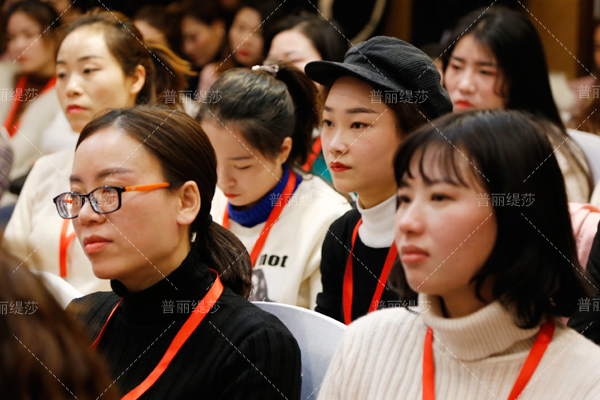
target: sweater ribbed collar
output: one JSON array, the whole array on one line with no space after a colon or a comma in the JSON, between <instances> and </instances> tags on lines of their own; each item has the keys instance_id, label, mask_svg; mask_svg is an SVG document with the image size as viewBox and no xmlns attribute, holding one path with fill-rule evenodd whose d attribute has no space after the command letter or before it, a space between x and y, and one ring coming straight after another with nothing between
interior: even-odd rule
<instances>
[{"instance_id":1,"label":"sweater ribbed collar","mask_svg":"<svg viewBox=\"0 0 600 400\"><path fill-rule=\"evenodd\" d=\"M229 217L232 220L245 227L251 227L266 222L271 212L285 188L287 184L290 174L290 169L286 162L283 166L283 174L281 179L273 189L268 193L255 205L249 209L245 210L236 210L236 208L229 203L227 204ZM296 174L296 184L294 190L296 189L302 180L301 174Z\"/></svg>"},{"instance_id":2,"label":"sweater ribbed collar","mask_svg":"<svg viewBox=\"0 0 600 400\"><path fill-rule=\"evenodd\" d=\"M357 208L362 218L362 223L359 229L359 236L363 244L372 248L386 248L392 246L394 239L394 221L396 205L396 194L381 203L368 209L364 209L360 204L360 201L357 201Z\"/></svg>"},{"instance_id":3,"label":"sweater ribbed collar","mask_svg":"<svg viewBox=\"0 0 600 400\"><path fill-rule=\"evenodd\" d=\"M154 285L141 291L131 293L119 280L111 280L111 287L116 294L123 298L121 305L125 318L133 322L149 323L179 319L187 319L194 307L207 293L215 279L215 275L211 272L206 264L206 258L198 245L192 245L192 249L180 266L163 279Z\"/></svg>"},{"instance_id":4,"label":"sweater ribbed collar","mask_svg":"<svg viewBox=\"0 0 600 400\"><path fill-rule=\"evenodd\" d=\"M460 360L473 361L508 352L529 349L540 328L539 326L531 329L521 329L515 323L513 314L508 311L497 301L491 303L472 314L459 318L447 318L443 316L440 297L419 294L419 302L422 313L423 324L433 329L435 351L444 351L451 354Z\"/></svg>"}]
</instances>

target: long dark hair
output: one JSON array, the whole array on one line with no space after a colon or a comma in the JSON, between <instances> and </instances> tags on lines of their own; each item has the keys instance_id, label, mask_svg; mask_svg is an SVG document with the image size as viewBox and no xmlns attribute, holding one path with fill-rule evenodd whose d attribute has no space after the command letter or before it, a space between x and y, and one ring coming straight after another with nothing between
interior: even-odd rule
<instances>
[{"instance_id":1,"label":"long dark hair","mask_svg":"<svg viewBox=\"0 0 600 400\"><path fill-rule=\"evenodd\" d=\"M548 76L548 70L544 50L538 33L531 21L524 15L504 7L494 7L489 9L480 9L472 12L460 20L444 46L447 50L442 57L444 71L448 68L449 60L455 46L464 35L471 35L484 48L489 50L495 56L499 69L499 77L501 83L499 96L506 98L506 109L523 110L552 122L560 128L558 141L570 163L586 176L589 193L593 191L594 183L591 176L590 168L585 157L579 148L568 136L556 105L553 99Z\"/></svg>"},{"instance_id":2,"label":"long dark hair","mask_svg":"<svg viewBox=\"0 0 600 400\"><path fill-rule=\"evenodd\" d=\"M250 145L269 158L275 158L279 152L284 139L291 136L293 144L288 161L292 166L300 166L305 163L309 151L312 132L319 122L319 115L317 105L317 89L311 80L302 72L289 64L282 63L276 66L272 64L258 70L252 70L239 68L226 71L211 87L211 91L224 93L223 97L217 102L203 104L197 117L200 121L212 118L216 118L226 125L231 124L236 126Z\"/></svg>"},{"instance_id":3,"label":"long dark hair","mask_svg":"<svg viewBox=\"0 0 600 400\"><path fill-rule=\"evenodd\" d=\"M178 94L187 87L186 76L192 74L188 63L174 54L172 50L158 43L143 43L141 34L130 19L117 12L102 11L98 9L94 9L61 28L57 50L66 37L75 30L85 27L97 27L101 29L108 49L118 62L126 76L132 76L138 65L142 65L146 71L146 79L143 87L136 97L136 104L157 104L167 96L166 91L172 91ZM181 107L180 96L174 96L174 105Z\"/></svg>"},{"instance_id":4,"label":"long dark hair","mask_svg":"<svg viewBox=\"0 0 600 400\"><path fill-rule=\"evenodd\" d=\"M245 297L249 295L252 283L251 279L252 268L247 251L241 242L233 234L210 219L211 202L214 195L217 181L216 156L208 138L200 126L193 118L182 112L161 107L142 106L131 108L112 110L96 118L85 126L78 139L77 147L88 137L101 130L112 127L129 135L143 144L145 149L157 159L161 166L166 180L170 182L181 182L194 181L198 186L201 198L201 207L197 216L190 226L190 240L204 249L212 260L224 283L237 293Z\"/></svg>"},{"instance_id":5,"label":"long dark hair","mask_svg":"<svg viewBox=\"0 0 600 400\"><path fill-rule=\"evenodd\" d=\"M394 165L397 183L400 185L404 177L419 174L426 179L423 167L424 160L431 160L427 153L435 152L435 161L445 180L469 187L474 178L489 194L529 195L527 206L501 204L491 199L498 226L496 243L488 259L473 279L479 298L484 283L491 281L493 298L515 313L515 321L519 326L528 328L538 325L544 316L569 316L577 311L578 299L586 297L587 292L577 255L563 178L546 131L555 127L551 123L518 111L494 110L477 110L443 116L417 130L403 142L396 156ZM403 268L394 268L391 278L397 288L407 289ZM472 176L465 176L457 164L465 156L473 166L470 170ZM419 169L410 171L412 160L418 160Z\"/></svg>"},{"instance_id":6,"label":"long dark hair","mask_svg":"<svg viewBox=\"0 0 600 400\"><path fill-rule=\"evenodd\" d=\"M267 56L269 50L273 39L279 33L290 30L295 30L299 32L308 39L324 61L343 62L345 53L348 49L349 43L338 30L338 23L314 15L306 16L297 16L293 15L285 18L276 24L265 38L265 56Z\"/></svg>"},{"instance_id":7,"label":"long dark hair","mask_svg":"<svg viewBox=\"0 0 600 400\"><path fill-rule=\"evenodd\" d=\"M45 286L40 278L36 276L17 260L0 252L0 307L6 307L0 311L0 398L7 399L42 400L42 399L65 400L76 398L86 400L96 399L100 396L109 400L121 398L99 357L90 349L88 340L77 321L63 310Z\"/></svg>"}]
</instances>

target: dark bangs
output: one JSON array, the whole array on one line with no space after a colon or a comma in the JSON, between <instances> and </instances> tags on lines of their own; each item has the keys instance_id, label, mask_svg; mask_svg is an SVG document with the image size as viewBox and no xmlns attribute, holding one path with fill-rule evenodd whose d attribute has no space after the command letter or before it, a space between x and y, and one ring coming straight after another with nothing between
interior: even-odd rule
<instances>
[{"instance_id":1,"label":"dark bangs","mask_svg":"<svg viewBox=\"0 0 600 400\"><path fill-rule=\"evenodd\" d=\"M522 327L534 327L546 316L569 316L577 311L579 299L587 296L577 255L568 207L564 179L555 156L555 150L548 139L549 132L555 127L551 123L517 111L493 110L475 110L467 112L449 114L433 121L414 132L403 142L396 156L394 166L397 183L401 187L403 179L417 173L414 168L410 171L411 162L418 157L418 172L425 181L442 180L453 184L472 188L479 184L483 188L480 201L492 205L497 224L497 239L490 255L473 279L478 297L485 283L491 283L493 298L515 314L515 323ZM390 280L403 297L415 296L406 283L403 267L393 269ZM436 177L426 175L432 170L430 163L434 163ZM469 163L469 168L465 168L461 157Z\"/></svg>"},{"instance_id":2,"label":"dark bangs","mask_svg":"<svg viewBox=\"0 0 600 400\"><path fill-rule=\"evenodd\" d=\"M405 140L396 155L395 170L396 181L399 187L405 186L404 177L415 178L409 167L414 159L418 157L418 172L426 184L430 184L436 181L442 181L456 186L471 187L475 185L487 191L489 181L482 172L475 157L471 154L470 147L464 140L470 139L468 135L457 135L455 130L461 130L457 127L449 132L452 141L447 137L448 132L443 132L428 124L416 131ZM432 167L432 162L438 175L433 177L427 174L425 166ZM461 159L469 163L469 174L466 169L460 166ZM474 140L469 140L472 145Z\"/></svg>"}]
</instances>

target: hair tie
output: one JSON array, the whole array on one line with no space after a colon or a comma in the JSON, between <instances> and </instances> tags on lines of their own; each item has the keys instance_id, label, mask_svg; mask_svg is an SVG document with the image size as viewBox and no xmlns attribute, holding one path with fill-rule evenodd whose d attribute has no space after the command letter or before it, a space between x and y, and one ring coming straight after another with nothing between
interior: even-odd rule
<instances>
[{"instance_id":1,"label":"hair tie","mask_svg":"<svg viewBox=\"0 0 600 400\"><path fill-rule=\"evenodd\" d=\"M198 231L191 232L190 242L194 243L198 237L199 236L198 232L200 232L200 237L203 237L212 223L213 222L212 215L209 213L203 224L200 227Z\"/></svg>"},{"instance_id":2,"label":"hair tie","mask_svg":"<svg viewBox=\"0 0 600 400\"><path fill-rule=\"evenodd\" d=\"M205 231L209 228L213 221L212 215L209 213L206 219L201 228L204 232Z\"/></svg>"},{"instance_id":3,"label":"hair tie","mask_svg":"<svg viewBox=\"0 0 600 400\"><path fill-rule=\"evenodd\" d=\"M252 67L252 71L263 71L268 73L275 77L276 77L279 70L279 66L275 64L271 64L269 65L256 65Z\"/></svg>"}]
</instances>

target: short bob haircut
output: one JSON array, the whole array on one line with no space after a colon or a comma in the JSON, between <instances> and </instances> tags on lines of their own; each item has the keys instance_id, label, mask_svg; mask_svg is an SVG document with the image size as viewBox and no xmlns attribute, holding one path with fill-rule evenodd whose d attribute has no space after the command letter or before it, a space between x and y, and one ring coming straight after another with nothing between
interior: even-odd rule
<instances>
[{"instance_id":1,"label":"short bob haircut","mask_svg":"<svg viewBox=\"0 0 600 400\"><path fill-rule=\"evenodd\" d=\"M563 177L546 133L553 125L523 112L499 110L476 110L463 113L454 113L441 117L417 130L403 142L396 156L394 165L397 184L401 187L403 179L418 174L427 182L433 178L424 175L424 162L435 162L445 181L472 188L474 183L490 196L497 222L497 241L488 259L473 279L479 298L484 282L491 281L493 300L499 300L504 307L515 314L515 323L522 328L536 327L545 316L569 316L576 312L579 299L588 296L581 268L578 261ZM519 195L522 203L524 193L530 196L529 206L516 206L494 200L493 194L502 196ZM403 268L394 268L392 282L405 296L407 287ZM458 165L466 158L473 167L466 170ZM419 170L409 170L413 159L418 160Z\"/></svg>"}]
</instances>

